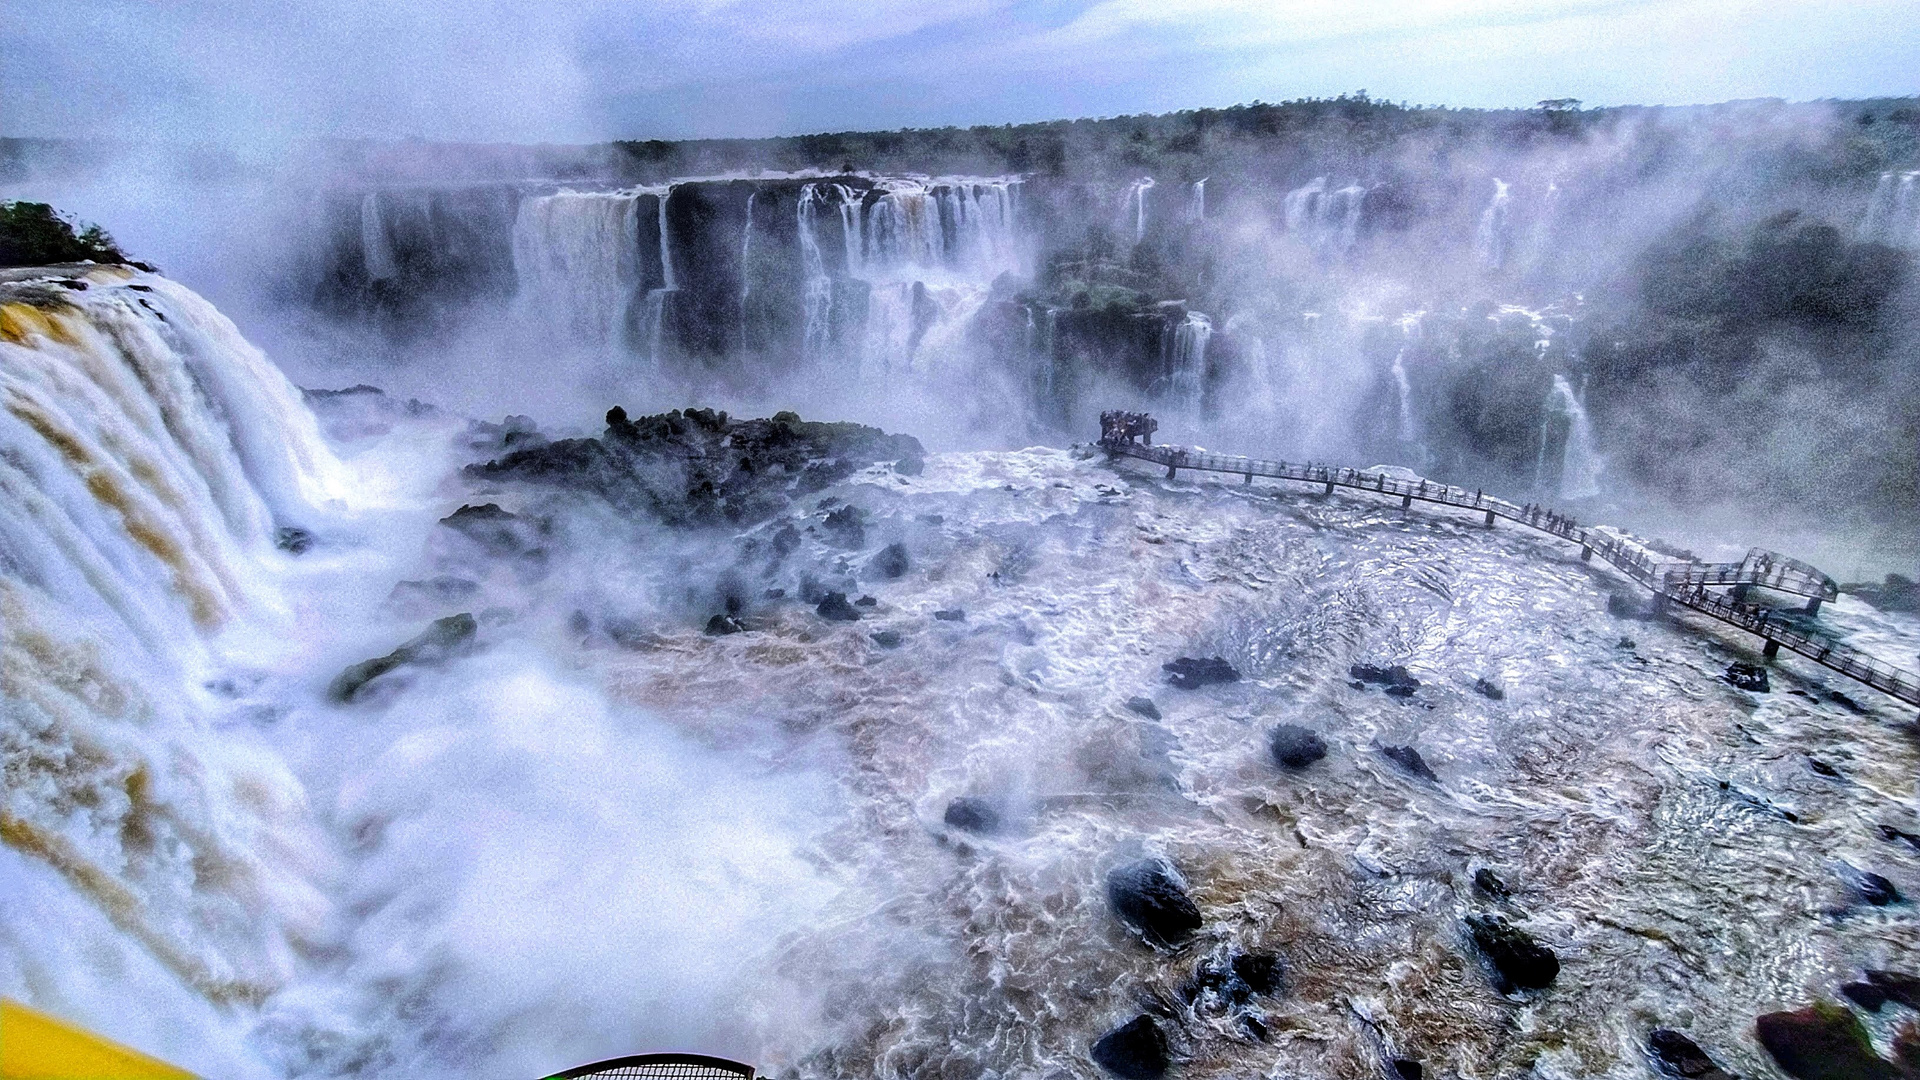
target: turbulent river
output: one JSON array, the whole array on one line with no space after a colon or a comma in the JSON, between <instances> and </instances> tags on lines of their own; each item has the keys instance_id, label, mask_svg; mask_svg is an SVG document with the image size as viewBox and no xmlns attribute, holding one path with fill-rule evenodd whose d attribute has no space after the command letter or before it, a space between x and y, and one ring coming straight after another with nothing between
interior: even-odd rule
<instances>
[{"instance_id":1,"label":"turbulent river","mask_svg":"<svg viewBox=\"0 0 1920 1080\"><path fill-rule=\"evenodd\" d=\"M1863 968L1910 967L1920 936L1912 905L1867 906L1849 884L1869 870L1920 896L1919 750L1908 710L1784 656L1766 694L1736 689L1720 676L1753 645L1699 621L1637 616L1632 584L1554 541L1437 512L1261 484L1180 479L1072 449L930 454L919 472L876 464L822 488L745 536L652 524L592 502L461 473L499 452L500 430L367 394L314 411L232 324L190 292L153 274L97 270L0 284L0 754L0 991L212 1076L534 1076L624 1052L688 1048L738 1057L780 1076L1097 1078L1092 1041L1144 1011L1168 1034L1176 1076L1375 1077L1395 1058L1439 1076L1645 1077L1648 1029L1681 1028L1738 1075L1774 1076L1753 1017L1828 996ZM1106 873L1143 855L1165 858L1187 882L1203 927L1178 948L1151 949L1109 910ZM1555 950L1563 968L1551 988L1500 994L1462 926L1469 913L1498 913ZM470 638L343 696L335 676L457 613L472 613ZM1887 660L1912 666L1920 624L1844 596L1821 616ZM1255 996L1194 992L1196 973L1249 953L1279 957L1279 985ZM857 620L828 620L797 599L799 564L854 582ZM1266 733L1283 722L1313 730L1329 752L1304 770L1275 766ZM1196 689L1172 686L1163 663L1222 657L1242 678ZM737 633L704 633L721 578L754 595ZM459 508L492 503L516 515L513 535L439 525ZM989 836L947 824L951 800L978 797L1005 819ZM1397 695L1349 677L1351 664L1404 665L1420 686ZM754 538L795 552L783 570L740 554ZM1431 780L1381 751L1415 747ZM1482 869L1508 886L1505 898L1473 883ZM1884 1045L1895 1012L1867 1020Z\"/></svg>"}]
</instances>

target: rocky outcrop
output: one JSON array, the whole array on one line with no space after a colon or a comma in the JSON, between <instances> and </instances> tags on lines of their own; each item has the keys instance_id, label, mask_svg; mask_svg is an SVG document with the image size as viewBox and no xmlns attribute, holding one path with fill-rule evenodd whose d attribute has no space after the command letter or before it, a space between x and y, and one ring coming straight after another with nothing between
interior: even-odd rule
<instances>
[{"instance_id":1,"label":"rocky outcrop","mask_svg":"<svg viewBox=\"0 0 1920 1080\"><path fill-rule=\"evenodd\" d=\"M1150 1015L1142 1014L1099 1037L1092 1045L1090 1053L1094 1062L1108 1073L1123 1080L1156 1080L1166 1074L1170 1064L1167 1040L1155 1020Z\"/></svg>"},{"instance_id":2,"label":"rocky outcrop","mask_svg":"<svg viewBox=\"0 0 1920 1080\"><path fill-rule=\"evenodd\" d=\"M472 614L462 613L437 620L424 632L385 656L360 662L345 669L329 685L327 693L332 700L345 704L360 700L374 680L403 666L441 663L457 655L471 644L477 632L477 624Z\"/></svg>"},{"instance_id":3,"label":"rocky outcrop","mask_svg":"<svg viewBox=\"0 0 1920 1080\"><path fill-rule=\"evenodd\" d=\"M886 546L869 561L868 568L874 575L887 580L894 580L906 576L912 565L909 553L904 543L894 542Z\"/></svg>"},{"instance_id":4,"label":"rocky outcrop","mask_svg":"<svg viewBox=\"0 0 1920 1080\"><path fill-rule=\"evenodd\" d=\"M1654 1063L1663 1073L1678 1080L1735 1080L1732 1076L1711 1059L1693 1040L1680 1032L1669 1029L1655 1029L1648 1035L1648 1052Z\"/></svg>"},{"instance_id":5,"label":"rocky outcrop","mask_svg":"<svg viewBox=\"0 0 1920 1080\"><path fill-rule=\"evenodd\" d=\"M1181 657L1162 665L1169 684L1179 689L1193 690L1212 685L1236 682L1241 678L1240 673L1223 658L1215 657L1201 659Z\"/></svg>"},{"instance_id":6,"label":"rocky outcrop","mask_svg":"<svg viewBox=\"0 0 1920 1080\"><path fill-rule=\"evenodd\" d=\"M1184 941L1203 925L1199 911L1187 893L1184 881L1175 868L1161 858L1145 858L1116 867L1106 877L1106 890L1109 904L1116 916L1137 932L1151 945L1172 947Z\"/></svg>"},{"instance_id":7,"label":"rocky outcrop","mask_svg":"<svg viewBox=\"0 0 1920 1080\"><path fill-rule=\"evenodd\" d=\"M1272 729L1268 737L1269 752L1277 765L1291 769L1303 769L1325 757L1328 746L1319 735L1301 726L1283 723Z\"/></svg>"},{"instance_id":8,"label":"rocky outcrop","mask_svg":"<svg viewBox=\"0 0 1920 1080\"><path fill-rule=\"evenodd\" d=\"M1763 666L1740 662L1729 665L1724 677L1727 682L1739 689L1759 693L1770 692L1770 684L1767 671Z\"/></svg>"},{"instance_id":9,"label":"rocky outcrop","mask_svg":"<svg viewBox=\"0 0 1920 1080\"><path fill-rule=\"evenodd\" d=\"M1003 819L1000 809L993 801L977 796L959 796L949 802L943 814L943 821L947 826L965 831L983 835L990 835L1000 832L1003 826Z\"/></svg>"},{"instance_id":10,"label":"rocky outcrop","mask_svg":"<svg viewBox=\"0 0 1920 1080\"><path fill-rule=\"evenodd\" d=\"M829 592L816 604L816 613L821 617L830 621L853 622L860 620L860 611L848 601L845 592Z\"/></svg>"},{"instance_id":11,"label":"rocky outcrop","mask_svg":"<svg viewBox=\"0 0 1920 1080\"><path fill-rule=\"evenodd\" d=\"M808 422L787 411L767 419L733 420L725 412L697 409L633 418L617 407L607 412L607 428L600 438L565 439L508 453L494 460L467 466L466 475L477 480L510 481L591 492L624 512L649 514L672 525L750 525L786 511L794 500L832 485L875 463L918 462L925 454L917 439L857 424Z\"/></svg>"},{"instance_id":12,"label":"rocky outcrop","mask_svg":"<svg viewBox=\"0 0 1920 1080\"><path fill-rule=\"evenodd\" d=\"M1438 784L1439 779L1416 749L1410 746L1387 745L1380 748L1381 753L1403 771L1415 777Z\"/></svg>"},{"instance_id":13,"label":"rocky outcrop","mask_svg":"<svg viewBox=\"0 0 1920 1080\"><path fill-rule=\"evenodd\" d=\"M1162 719L1162 713L1152 699L1142 696L1129 697L1124 706L1130 711L1147 719L1157 721Z\"/></svg>"},{"instance_id":14,"label":"rocky outcrop","mask_svg":"<svg viewBox=\"0 0 1920 1080\"><path fill-rule=\"evenodd\" d=\"M1864 1027L1850 1009L1828 1002L1820 1002L1799 1010L1770 1013L1759 1017L1755 1024L1757 1038L1783 1071L1802 1080L1896 1080L1902 1072L1874 1052Z\"/></svg>"},{"instance_id":15,"label":"rocky outcrop","mask_svg":"<svg viewBox=\"0 0 1920 1080\"><path fill-rule=\"evenodd\" d=\"M1559 973L1560 963L1553 951L1538 942L1527 932L1494 915L1470 914L1464 919L1469 936L1475 947L1490 963L1496 975L1496 985L1504 993L1516 989L1543 989L1550 986Z\"/></svg>"},{"instance_id":16,"label":"rocky outcrop","mask_svg":"<svg viewBox=\"0 0 1920 1080\"><path fill-rule=\"evenodd\" d=\"M1349 675L1352 680L1362 683L1379 685L1390 692L1397 691L1408 694L1420 687L1421 683L1402 665L1383 666L1362 663L1350 665Z\"/></svg>"}]
</instances>

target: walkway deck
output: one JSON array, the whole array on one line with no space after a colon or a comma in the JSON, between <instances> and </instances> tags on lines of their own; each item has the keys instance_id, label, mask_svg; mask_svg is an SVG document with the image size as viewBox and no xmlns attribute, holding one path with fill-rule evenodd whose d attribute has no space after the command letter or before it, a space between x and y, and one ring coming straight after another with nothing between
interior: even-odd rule
<instances>
[{"instance_id":1,"label":"walkway deck","mask_svg":"<svg viewBox=\"0 0 1920 1080\"><path fill-rule=\"evenodd\" d=\"M1489 528L1500 518L1581 545L1583 561L1596 556L1655 593L1657 603L1676 604L1764 638L1764 655L1772 657L1783 647L1820 665L1879 690L1907 704L1920 706L1920 676L1876 660L1859 650L1807 629L1804 619L1792 619L1776 608L1745 602L1748 589L1757 588L1809 598L1803 614L1810 617L1840 592L1833 579L1808 564L1762 549L1752 549L1741 562L1712 564L1667 558L1613 530L1579 524L1575 519L1538 506L1522 506L1476 491L1325 464L1300 464L1216 454L1177 446L1151 446L1113 439L1099 444L1110 453L1166 466L1168 479L1184 468L1244 476L1246 484L1256 476L1323 486L1326 495L1339 488L1399 498L1404 509L1417 501L1482 512ZM1725 594L1709 591L1716 586L1730 590Z\"/></svg>"}]
</instances>

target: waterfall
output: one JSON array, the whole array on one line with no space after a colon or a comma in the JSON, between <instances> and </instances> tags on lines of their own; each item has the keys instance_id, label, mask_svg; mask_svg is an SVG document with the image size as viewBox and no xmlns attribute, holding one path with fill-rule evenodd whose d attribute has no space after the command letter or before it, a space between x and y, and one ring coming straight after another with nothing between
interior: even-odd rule
<instances>
[{"instance_id":1,"label":"waterfall","mask_svg":"<svg viewBox=\"0 0 1920 1080\"><path fill-rule=\"evenodd\" d=\"M803 303L804 307L803 354L807 359L816 359L825 353L831 330L832 283L817 236L817 219L820 196L817 184L809 183L803 186L797 205L797 233L800 246L804 283Z\"/></svg>"},{"instance_id":2,"label":"waterfall","mask_svg":"<svg viewBox=\"0 0 1920 1080\"><path fill-rule=\"evenodd\" d=\"M360 209L361 245L366 275L372 282L395 278L399 273L398 261L382 214L378 195L370 192L363 196Z\"/></svg>"},{"instance_id":3,"label":"waterfall","mask_svg":"<svg viewBox=\"0 0 1920 1080\"><path fill-rule=\"evenodd\" d=\"M1171 391L1175 398L1189 402L1196 410L1200 407L1206 383L1206 349L1213 330L1212 323L1206 315L1198 312L1188 312L1183 321L1174 328L1171 370Z\"/></svg>"},{"instance_id":4,"label":"waterfall","mask_svg":"<svg viewBox=\"0 0 1920 1080\"><path fill-rule=\"evenodd\" d=\"M848 273L857 277L864 274L864 226L862 204L863 198L847 186L836 184L835 188L841 198L838 205L842 221L843 235Z\"/></svg>"},{"instance_id":5,"label":"waterfall","mask_svg":"<svg viewBox=\"0 0 1920 1080\"><path fill-rule=\"evenodd\" d=\"M1920 247L1920 201L1916 200L1916 182L1920 182L1920 170L1900 173L1883 173L1878 180L1859 228L1860 239L1905 247Z\"/></svg>"},{"instance_id":6,"label":"waterfall","mask_svg":"<svg viewBox=\"0 0 1920 1080\"><path fill-rule=\"evenodd\" d=\"M1329 192L1327 178L1323 176L1289 192L1282 203L1287 232L1299 237L1315 251L1321 253L1344 254L1357 243L1368 188L1354 183Z\"/></svg>"},{"instance_id":7,"label":"waterfall","mask_svg":"<svg viewBox=\"0 0 1920 1080\"><path fill-rule=\"evenodd\" d=\"M1495 192L1479 221L1474 247L1475 255L1480 264L1489 269L1500 269L1505 261L1507 244L1506 229L1509 210L1509 185L1498 178L1494 178Z\"/></svg>"},{"instance_id":8,"label":"waterfall","mask_svg":"<svg viewBox=\"0 0 1920 1080\"><path fill-rule=\"evenodd\" d=\"M1415 426L1411 400L1412 394L1409 377L1403 362L1406 346L1403 345L1396 353L1393 360L1391 370L1397 389L1399 425L1399 438L1404 443L1413 444L1416 440Z\"/></svg>"},{"instance_id":9,"label":"waterfall","mask_svg":"<svg viewBox=\"0 0 1920 1080\"><path fill-rule=\"evenodd\" d=\"M1563 375L1555 374L1548 404L1549 413L1542 432L1542 477L1544 481L1544 459L1553 417L1557 414L1565 419L1567 428L1562 450L1558 484L1558 496L1569 499L1588 498L1599 494L1599 478L1606 465L1596 446L1589 417L1579 397Z\"/></svg>"},{"instance_id":10,"label":"waterfall","mask_svg":"<svg viewBox=\"0 0 1920 1080\"><path fill-rule=\"evenodd\" d=\"M1206 202L1205 187L1208 177L1193 182L1190 215L1195 222L1206 220Z\"/></svg>"},{"instance_id":11,"label":"waterfall","mask_svg":"<svg viewBox=\"0 0 1920 1080\"><path fill-rule=\"evenodd\" d=\"M633 306L645 277L639 244L639 196L631 192L591 193L564 192L524 200L515 222L513 238L514 261L523 311L530 319L559 327L577 342L601 349L624 349Z\"/></svg>"},{"instance_id":12,"label":"waterfall","mask_svg":"<svg viewBox=\"0 0 1920 1080\"><path fill-rule=\"evenodd\" d=\"M1125 205L1125 215L1133 221L1136 243L1143 241L1147 220L1147 193L1156 185L1152 177L1143 177L1133 182L1130 186Z\"/></svg>"},{"instance_id":13,"label":"waterfall","mask_svg":"<svg viewBox=\"0 0 1920 1080\"><path fill-rule=\"evenodd\" d=\"M663 288L670 291L679 289L678 282L675 270L668 213L669 205L674 185L667 185L656 194L658 213L658 229Z\"/></svg>"},{"instance_id":14,"label":"waterfall","mask_svg":"<svg viewBox=\"0 0 1920 1080\"><path fill-rule=\"evenodd\" d=\"M301 843L306 797L284 767L253 750L244 733L213 730L207 684L226 648L277 649L293 628L278 586L288 558L273 548L279 530L298 527L326 534L338 521L337 501L354 489L294 386L201 297L157 275L101 266L84 274L85 292L27 280L0 285L0 684L0 743L6 747L7 782L0 790L0 831L12 859L41 861L59 876L10 875L8 904L60 917L7 940L27 952L10 963L58 974L83 927L109 920L123 937L86 940L117 992L144 993L141 972L157 962L185 993L220 1006L258 1002L290 979L301 940L318 929L304 914L322 909L317 891L283 861L261 857Z\"/></svg>"},{"instance_id":15,"label":"waterfall","mask_svg":"<svg viewBox=\"0 0 1920 1080\"><path fill-rule=\"evenodd\" d=\"M668 217L668 207L673 185L668 185L651 193L656 202L662 286L647 291L643 316L642 334L645 340L649 362L657 371L664 366L664 320L669 294L678 291L677 278L675 273Z\"/></svg>"},{"instance_id":16,"label":"waterfall","mask_svg":"<svg viewBox=\"0 0 1920 1080\"><path fill-rule=\"evenodd\" d=\"M743 353L748 347L748 309L751 292L751 247L754 207L758 191L750 191L746 206L739 269L741 284L739 342Z\"/></svg>"}]
</instances>

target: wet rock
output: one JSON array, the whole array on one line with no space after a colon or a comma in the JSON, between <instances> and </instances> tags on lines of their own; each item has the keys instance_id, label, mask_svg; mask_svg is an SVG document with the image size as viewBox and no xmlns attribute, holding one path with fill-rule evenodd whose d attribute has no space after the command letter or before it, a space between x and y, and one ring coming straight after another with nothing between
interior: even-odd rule
<instances>
[{"instance_id":1,"label":"wet rock","mask_svg":"<svg viewBox=\"0 0 1920 1080\"><path fill-rule=\"evenodd\" d=\"M440 520L439 524L467 537L489 555L499 557L524 553L533 547L533 536L538 530L537 525L501 508L496 502L477 505L464 505L447 517Z\"/></svg>"},{"instance_id":2,"label":"wet rock","mask_svg":"<svg viewBox=\"0 0 1920 1080\"><path fill-rule=\"evenodd\" d=\"M301 527L288 526L279 528L275 535L275 547L296 556L304 554L312 548L315 542L315 536L309 531Z\"/></svg>"},{"instance_id":3,"label":"wet rock","mask_svg":"<svg viewBox=\"0 0 1920 1080\"><path fill-rule=\"evenodd\" d=\"M1423 1067L1418 1061L1409 1058L1395 1057L1390 1060L1389 1064L1392 1071L1397 1080L1422 1080L1424 1072Z\"/></svg>"},{"instance_id":4,"label":"wet rock","mask_svg":"<svg viewBox=\"0 0 1920 1080\"><path fill-rule=\"evenodd\" d=\"M1609 615L1617 618L1632 619L1644 618L1649 612L1649 605L1636 596L1619 593L1611 593L1608 598L1606 609Z\"/></svg>"},{"instance_id":5,"label":"wet rock","mask_svg":"<svg viewBox=\"0 0 1920 1080\"><path fill-rule=\"evenodd\" d=\"M1843 984L1839 988L1842 995L1868 1011L1878 1013L1888 1000L1886 993L1871 982L1854 981Z\"/></svg>"},{"instance_id":6,"label":"wet rock","mask_svg":"<svg viewBox=\"0 0 1920 1080\"><path fill-rule=\"evenodd\" d=\"M1511 898L1511 889L1495 872L1488 868L1483 867L1476 870L1472 879L1474 887L1483 894L1498 900L1506 900Z\"/></svg>"},{"instance_id":7,"label":"wet rock","mask_svg":"<svg viewBox=\"0 0 1920 1080\"><path fill-rule=\"evenodd\" d=\"M904 457L894 462L893 467L894 471L904 476L918 476L922 474L925 466L924 459L918 456Z\"/></svg>"},{"instance_id":8,"label":"wet rock","mask_svg":"<svg viewBox=\"0 0 1920 1080\"><path fill-rule=\"evenodd\" d=\"M1624 636L1619 638L1615 645L1616 649L1625 650L1632 650L1636 648L1638 644L1632 639Z\"/></svg>"},{"instance_id":9,"label":"wet rock","mask_svg":"<svg viewBox=\"0 0 1920 1080\"><path fill-rule=\"evenodd\" d=\"M567 439L512 449L487 462L466 466L467 476L488 482L510 481L591 492L623 512L646 512L672 525L750 525L785 512L795 500L841 480L868 465L923 458L925 452L915 439L856 424L807 422L789 411L765 419L739 420L711 410L693 409L631 418L617 406L606 413L607 428L599 438Z\"/></svg>"},{"instance_id":10,"label":"wet rock","mask_svg":"<svg viewBox=\"0 0 1920 1080\"><path fill-rule=\"evenodd\" d=\"M706 625L704 632L711 636L723 636L742 632L747 629L738 619L731 615L724 613L714 614Z\"/></svg>"},{"instance_id":11,"label":"wet rock","mask_svg":"<svg viewBox=\"0 0 1920 1080\"><path fill-rule=\"evenodd\" d=\"M1860 869L1842 861L1836 868L1836 874L1863 902L1875 906L1885 906L1900 902L1902 897L1891 881L1879 874Z\"/></svg>"},{"instance_id":12,"label":"wet rock","mask_svg":"<svg viewBox=\"0 0 1920 1080\"><path fill-rule=\"evenodd\" d=\"M1682 1033L1669 1029L1655 1029L1648 1036L1648 1049L1655 1065L1664 1073L1679 1080L1734 1080L1731 1076L1717 1065L1695 1042Z\"/></svg>"},{"instance_id":13,"label":"wet rock","mask_svg":"<svg viewBox=\"0 0 1920 1080\"><path fill-rule=\"evenodd\" d=\"M967 613L961 609L941 609L933 612L933 618L939 621L954 622L964 621Z\"/></svg>"},{"instance_id":14,"label":"wet rock","mask_svg":"<svg viewBox=\"0 0 1920 1080\"><path fill-rule=\"evenodd\" d=\"M1411 675L1407 668L1401 665L1383 667L1365 663L1350 665L1349 674L1351 679L1359 682L1380 685L1390 689L1399 688L1410 692L1422 686L1420 681Z\"/></svg>"},{"instance_id":15,"label":"wet rock","mask_svg":"<svg viewBox=\"0 0 1920 1080\"><path fill-rule=\"evenodd\" d=\"M1809 757L1808 762L1810 769L1819 775L1834 779L1842 779L1842 775L1836 768L1820 759Z\"/></svg>"},{"instance_id":16,"label":"wet rock","mask_svg":"<svg viewBox=\"0 0 1920 1080\"><path fill-rule=\"evenodd\" d=\"M379 677L403 666L440 663L456 655L472 642L477 632L477 624L472 613L461 613L435 621L421 634L385 656L364 661L348 667L330 683L327 693L332 700L345 704L359 700L369 684Z\"/></svg>"},{"instance_id":17,"label":"wet rock","mask_svg":"<svg viewBox=\"0 0 1920 1080\"><path fill-rule=\"evenodd\" d=\"M1841 591L1856 596L1881 611L1904 612L1920 614L1920 584L1900 574L1887 574L1883 583L1849 583L1841 586Z\"/></svg>"},{"instance_id":18,"label":"wet rock","mask_svg":"<svg viewBox=\"0 0 1920 1080\"><path fill-rule=\"evenodd\" d=\"M789 555L800 546L803 534L790 522L781 525L773 534L770 541L772 550L776 559Z\"/></svg>"},{"instance_id":19,"label":"wet rock","mask_svg":"<svg viewBox=\"0 0 1920 1080\"><path fill-rule=\"evenodd\" d=\"M1151 1016L1143 1014L1101 1036L1091 1045L1091 1057L1100 1068L1121 1080L1156 1080L1166 1074L1170 1063L1165 1035Z\"/></svg>"},{"instance_id":20,"label":"wet rock","mask_svg":"<svg viewBox=\"0 0 1920 1080\"><path fill-rule=\"evenodd\" d=\"M1498 916L1470 914L1465 920L1472 942L1493 967L1498 977L1496 983L1503 993L1515 989L1543 989L1551 985L1559 972L1560 964L1552 950L1536 941L1531 935Z\"/></svg>"},{"instance_id":21,"label":"wet rock","mask_svg":"<svg viewBox=\"0 0 1920 1080\"><path fill-rule=\"evenodd\" d=\"M1416 749L1410 746L1394 746L1390 745L1381 747L1381 753L1408 774L1437 784L1439 779Z\"/></svg>"},{"instance_id":22,"label":"wet rock","mask_svg":"<svg viewBox=\"0 0 1920 1080\"><path fill-rule=\"evenodd\" d=\"M1483 677L1476 680L1473 690L1491 700L1503 700L1505 696L1503 688L1488 678Z\"/></svg>"},{"instance_id":23,"label":"wet rock","mask_svg":"<svg viewBox=\"0 0 1920 1080\"><path fill-rule=\"evenodd\" d=\"M1856 1015L1843 1006L1828 1002L1819 1002L1801 1010L1770 1013L1758 1017L1755 1027L1758 1039L1782 1070L1802 1080L1894 1080L1900 1071L1873 1052L1866 1032Z\"/></svg>"},{"instance_id":24,"label":"wet rock","mask_svg":"<svg viewBox=\"0 0 1920 1080\"><path fill-rule=\"evenodd\" d=\"M1741 662L1735 662L1728 667L1724 676L1725 680L1736 688L1752 692L1765 693L1771 691L1767 670L1762 666Z\"/></svg>"},{"instance_id":25,"label":"wet rock","mask_svg":"<svg viewBox=\"0 0 1920 1080\"><path fill-rule=\"evenodd\" d=\"M960 796L951 800L944 811L943 820L947 826L965 831L983 835L991 835L999 832L1003 826L1002 814L996 804L987 799L975 796Z\"/></svg>"},{"instance_id":26,"label":"wet rock","mask_svg":"<svg viewBox=\"0 0 1920 1080\"><path fill-rule=\"evenodd\" d=\"M864 514L856 506L846 505L828 513L821 523L830 541L843 548L856 549L865 546Z\"/></svg>"},{"instance_id":27,"label":"wet rock","mask_svg":"<svg viewBox=\"0 0 1920 1080\"><path fill-rule=\"evenodd\" d=\"M870 595L863 595L853 601L856 607L861 607L872 608L878 606L878 599Z\"/></svg>"},{"instance_id":28,"label":"wet rock","mask_svg":"<svg viewBox=\"0 0 1920 1080\"><path fill-rule=\"evenodd\" d=\"M1128 699L1125 703L1126 708L1135 713L1148 719L1157 721L1162 719L1162 713L1151 699L1143 696L1135 696Z\"/></svg>"},{"instance_id":29,"label":"wet rock","mask_svg":"<svg viewBox=\"0 0 1920 1080\"><path fill-rule=\"evenodd\" d=\"M1224 955L1217 953L1202 960L1180 990L1180 999L1187 1005L1213 1014L1246 1008L1256 996L1268 996L1278 993L1284 986L1284 965L1277 955L1260 952L1235 952Z\"/></svg>"},{"instance_id":30,"label":"wet rock","mask_svg":"<svg viewBox=\"0 0 1920 1080\"><path fill-rule=\"evenodd\" d=\"M1241 678L1240 673L1221 657L1201 658L1181 657L1162 665L1169 684L1179 689L1193 690L1212 685L1236 682Z\"/></svg>"},{"instance_id":31,"label":"wet rock","mask_svg":"<svg viewBox=\"0 0 1920 1080\"><path fill-rule=\"evenodd\" d=\"M1868 981L1883 995L1884 999L1911 1009L1920 1010L1920 976L1897 971L1869 969L1865 974Z\"/></svg>"},{"instance_id":32,"label":"wet rock","mask_svg":"<svg viewBox=\"0 0 1920 1080\"><path fill-rule=\"evenodd\" d=\"M1116 867L1106 876L1107 899L1116 916L1154 945L1172 947L1184 941L1203 924L1199 911L1187 893L1185 884L1175 868L1161 858L1145 858Z\"/></svg>"},{"instance_id":33,"label":"wet rock","mask_svg":"<svg viewBox=\"0 0 1920 1080\"><path fill-rule=\"evenodd\" d=\"M911 568L911 558L904 543L894 542L886 546L869 561L869 568L882 579L893 580L905 576Z\"/></svg>"},{"instance_id":34,"label":"wet rock","mask_svg":"<svg viewBox=\"0 0 1920 1080\"><path fill-rule=\"evenodd\" d=\"M871 640L879 647L883 649L892 649L899 648L904 642L903 636L899 631L890 629L873 632L869 635Z\"/></svg>"},{"instance_id":35,"label":"wet rock","mask_svg":"<svg viewBox=\"0 0 1920 1080\"><path fill-rule=\"evenodd\" d=\"M441 575L429 579L419 580L404 580L397 582L389 594L388 603L398 605L453 603L464 601L479 593L480 585L472 580L450 575Z\"/></svg>"},{"instance_id":36,"label":"wet rock","mask_svg":"<svg viewBox=\"0 0 1920 1080\"><path fill-rule=\"evenodd\" d=\"M1304 768L1324 758L1327 752L1327 744L1319 735L1303 727L1292 724L1279 724L1268 735L1268 746L1271 756L1278 765L1292 769Z\"/></svg>"},{"instance_id":37,"label":"wet rock","mask_svg":"<svg viewBox=\"0 0 1920 1080\"><path fill-rule=\"evenodd\" d=\"M844 592L833 591L827 593L817 604L816 611L819 616L831 621L852 622L860 620L860 613L848 600Z\"/></svg>"}]
</instances>

